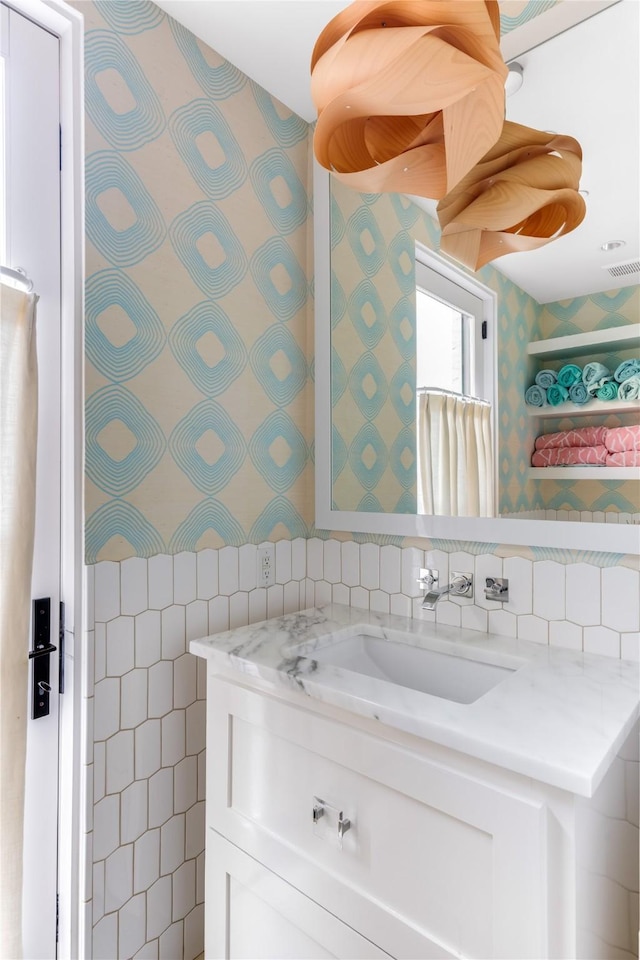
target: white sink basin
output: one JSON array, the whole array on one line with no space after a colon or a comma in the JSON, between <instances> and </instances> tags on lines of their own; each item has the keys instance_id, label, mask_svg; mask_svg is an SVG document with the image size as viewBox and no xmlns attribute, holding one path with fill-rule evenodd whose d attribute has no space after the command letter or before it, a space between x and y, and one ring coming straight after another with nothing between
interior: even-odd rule
<instances>
[{"instance_id":1,"label":"white sink basin","mask_svg":"<svg viewBox=\"0 0 640 960\"><path fill-rule=\"evenodd\" d=\"M393 639L389 639L367 632L366 628L361 628L356 632L339 635L305 654L313 660L452 701L465 704L472 703L514 673L517 667L509 667L430 650Z\"/></svg>"}]
</instances>

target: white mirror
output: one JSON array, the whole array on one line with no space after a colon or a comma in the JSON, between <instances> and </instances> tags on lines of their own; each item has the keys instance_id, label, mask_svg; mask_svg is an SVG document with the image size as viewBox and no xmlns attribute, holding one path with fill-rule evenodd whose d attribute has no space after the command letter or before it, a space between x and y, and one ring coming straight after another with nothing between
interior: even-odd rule
<instances>
[{"instance_id":1,"label":"white mirror","mask_svg":"<svg viewBox=\"0 0 640 960\"><path fill-rule=\"evenodd\" d=\"M572 247L574 234L533 253L503 258L479 273L477 294L484 300L477 315L490 322L485 347L489 384L476 376L471 386L468 374L478 359L470 329L459 328L455 342L449 337L446 351L465 353L461 367L440 389L487 398L492 410L494 509L475 515L450 516L430 506L435 515L426 514L419 465L424 460L418 439L420 359L413 353L419 317L416 311L416 273L405 262L416 257L450 278L464 282L465 272L434 257L438 228L425 212L412 209L409 198L361 196L337 183L330 196L329 175L317 168L314 183L316 240L316 526L327 529L396 535L630 552L638 552L640 528L633 523L640 511L640 471L629 469L601 477L594 467L576 477L550 471L536 477L529 467L535 435L584 424L640 422L640 408L626 407L621 421L611 405L579 419L544 418L524 406L524 391L539 368L568 362L559 355L548 361L539 320L544 308L499 271L511 261L509 273L547 300L571 300L564 311L569 316L580 295L609 291L623 284L603 275L602 267L621 257L602 257L585 268L593 288L575 285L584 281L555 266L554 247ZM549 57L559 57L564 66L555 78L566 76L568 51L588 62L585 52L607 23L616 33L615 58L624 58L620 46L634 30L627 20L637 16L637 5L623 0L519 59L525 68L525 83L540 84L540 72L549 72ZM603 330L591 331L590 343L580 345L580 335L567 337L562 346L574 346L578 363L604 356L610 361L640 354L640 333L625 315L618 317L626 327L622 345ZM387 317L401 299L407 281L412 287L405 299L409 309L405 343L396 331L395 340L410 375L403 377L377 329L376 311ZM626 230L638 242L638 156L624 156L619 173L626 181ZM359 258L367 263L360 277L336 255L354 249L354 224L373 246ZM382 239L380 257L375 248L390 209L401 222L394 239ZM590 170L589 146L577 129L561 129L583 141L588 186L598 182ZM619 506L622 522L597 522L606 504ZM508 118L542 128L539 118L522 117L508 106ZM552 516L590 516L595 522L558 519L553 524L536 521ZM539 112L549 114L551 101L543 94ZM468 378L459 392L451 387L458 375ZM637 286L618 297L621 302L637 296ZM573 72L565 94L576 97ZM636 152L638 137L620 141ZM558 321L559 334L570 334L570 326ZM638 82L624 96L637 99ZM599 82L608 83L607 69L598 72ZM525 303L532 316L517 318ZM577 509L597 502L600 510ZM354 321L364 335L353 337ZM599 223L589 224L590 230L607 229ZM474 513L454 506L450 513ZM572 259L571 249L562 249L566 260ZM565 509L552 509L548 503L560 504Z\"/></svg>"}]
</instances>

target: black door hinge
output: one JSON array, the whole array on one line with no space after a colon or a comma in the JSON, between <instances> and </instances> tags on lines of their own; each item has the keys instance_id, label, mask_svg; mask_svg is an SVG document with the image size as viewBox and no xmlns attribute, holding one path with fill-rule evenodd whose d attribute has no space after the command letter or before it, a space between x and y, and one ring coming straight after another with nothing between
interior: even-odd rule
<instances>
[{"instance_id":1,"label":"black door hinge","mask_svg":"<svg viewBox=\"0 0 640 960\"><path fill-rule=\"evenodd\" d=\"M61 125L59 125L59 171L63 170L62 169L62 136Z\"/></svg>"},{"instance_id":2,"label":"black door hinge","mask_svg":"<svg viewBox=\"0 0 640 960\"><path fill-rule=\"evenodd\" d=\"M56 933L55 935L56 945L59 941L59 894L56 894Z\"/></svg>"},{"instance_id":3,"label":"black door hinge","mask_svg":"<svg viewBox=\"0 0 640 960\"><path fill-rule=\"evenodd\" d=\"M486 320L484 320L483 322L482 320L481 330L481 334L482 340L486 340L488 337L488 324Z\"/></svg>"}]
</instances>

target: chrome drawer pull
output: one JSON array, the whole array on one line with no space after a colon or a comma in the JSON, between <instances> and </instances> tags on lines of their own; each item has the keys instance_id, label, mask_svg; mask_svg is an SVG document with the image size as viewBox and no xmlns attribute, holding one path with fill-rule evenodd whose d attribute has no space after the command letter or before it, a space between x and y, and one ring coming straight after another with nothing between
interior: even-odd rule
<instances>
[{"instance_id":1,"label":"chrome drawer pull","mask_svg":"<svg viewBox=\"0 0 640 960\"><path fill-rule=\"evenodd\" d=\"M342 810L339 815L338 824L338 835L341 840L346 832L351 829L351 822L349 818L343 817Z\"/></svg>"},{"instance_id":2,"label":"chrome drawer pull","mask_svg":"<svg viewBox=\"0 0 640 960\"><path fill-rule=\"evenodd\" d=\"M343 811L335 807L318 797L313 797L312 819L315 825L324 816L326 811L331 811L336 814L337 820L337 831L340 842L346 833L351 829L352 824L350 819L344 816Z\"/></svg>"}]
</instances>

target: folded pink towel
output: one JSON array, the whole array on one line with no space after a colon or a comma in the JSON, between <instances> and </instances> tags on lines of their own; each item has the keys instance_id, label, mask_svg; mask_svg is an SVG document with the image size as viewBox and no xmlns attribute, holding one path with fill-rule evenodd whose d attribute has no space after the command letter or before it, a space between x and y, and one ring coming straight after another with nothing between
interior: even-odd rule
<instances>
[{"instance_id":1,"label":"folded pink towel","mask_svg":"<svg viewBox=\"0 0 640 960\"><path fill-rule=\"evenodd\" d=\"M640 450L640 424L630 426L607 429L604 442L610 453L617 453L625 451L636 451Z\"/></svg>"},{"instance_id":2,"label":"folded pink towel","mask_svg":"<svg viewBox=\"0 0 640 960\"><path fill-rule=\"evenodd\" d=\"M618 466L627 467L640 467L640 449L635 450L625 450L621 452L611 453L607 456L606 462L606 466L610 466L614 467Z\"/></svg>"},{"instance_id":3,"label":"folded pink towel","mask_svg":"<svg viewBox=\"0 0 640 960\"><path fill-rule=\"evenodd\" d=\"M580 446L580 447L551 448L535 451L532 457L532 467L586 465L605 465L607 458L607 449L603 444L589 447Z\"/></svg>"},{"instance_id":4,"label":"folded pink towel","mask_svg":"<svg viewBox=\"0 0 640 960\"><path fill-rule=\"evenodd\" d=\"M535 442L536 450L552 448L581 447L595 447L605 443L606 427L595 427L591 426L562 431L538 437Z\"/></svg>"}]
</instances>

